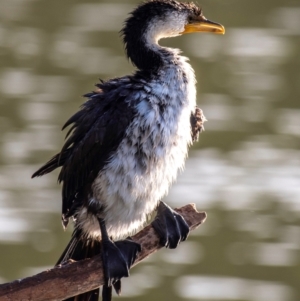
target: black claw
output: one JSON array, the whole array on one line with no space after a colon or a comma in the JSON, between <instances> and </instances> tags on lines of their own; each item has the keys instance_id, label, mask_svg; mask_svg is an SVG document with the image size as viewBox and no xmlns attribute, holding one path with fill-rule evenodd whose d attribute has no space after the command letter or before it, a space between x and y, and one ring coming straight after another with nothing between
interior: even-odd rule
<instances>
[{"instance_id":1,"label":"black claw","mask_svg":"<svg viewBox=\"0 0 300 301\"><path fill-rule=\"evenodd\" d=\"M125 240L115 242L115 244L119 249L123 256L126 262L128 269L130 269L130 268L136 259L137 256L140 251L141 253L141 245L131 240L127 239Z\"/></svg>"},{"instance_id":2,"label":"black claw","mask_svg":"<svg viewBox=\"0 0 300 301\"><path fill-rule=\"evenodd\" d=\"M163 202L160 202L158 209L157 215L155 219L152 224L154 228L158 234L160 238L160 244L168 248L173 249L177 247L180 242L186 240L189 233L189 226L181 215L176 212Z\"/></svg>"},{"instance_id":3,"label":"black claw","mask_svg":"<svg viewBox=\"0 0 300 301\"><path fill-rule=\"evenodd\" d=\"M116 281L114 284L113 282L113 286L114 288L116 293L119 295L121 294L121 280Z\"/></svg>"},{"instance_id":4,"label":"black claw","mask_svg":"<svg viewBox=\"0 0 300 301\"><path fill-rule=\"evenodd\" d=\"M179 214L174 211L176 214L174 216L177 222L178 228L180 229L181 237L181 241L185 241L187 239L189 232L190 232L189 227L187 223L183 217Z\"/></svg>"}]
</instances>

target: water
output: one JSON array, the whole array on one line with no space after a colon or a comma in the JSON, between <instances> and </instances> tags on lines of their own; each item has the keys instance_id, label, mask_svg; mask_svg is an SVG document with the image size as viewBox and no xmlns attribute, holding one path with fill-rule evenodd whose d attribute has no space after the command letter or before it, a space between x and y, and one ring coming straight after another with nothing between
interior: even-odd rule
<instances>
[{"instance_id":1,"label":"water","mask_svg":"<svg viewBox=\"0 0 300 301\"><path fill-rule=\"evenodd\" d=\"M190 59L197 76L198 103L207 117L206 130L200 137L200 142L193 147L185 170L165 200L174 207L194 202L199 210L208 212L208 220L176 250L163 250L132 270L130 278L124 280L123 298L130 300L174 300L295 301L300 299L300 102L300 2L295 0L238 1L204 0L200 2L207 17L226 26L226 36L195 34L163 41L164 45L181 48ZM34 274L54 265L69 239L72 227L64 234L60 224L60 187L56 184L57 172L38 179L30 180L31 174L61 147L65 135L60 133L61 124L84 102L80 95L92 90L99 77L104 79L130 73L133 69L124 56L118 33L127 14L138 1L65 1L1 0L0 5L0 153L0 280L4 282Z\"/></svg>"}]
</instances>

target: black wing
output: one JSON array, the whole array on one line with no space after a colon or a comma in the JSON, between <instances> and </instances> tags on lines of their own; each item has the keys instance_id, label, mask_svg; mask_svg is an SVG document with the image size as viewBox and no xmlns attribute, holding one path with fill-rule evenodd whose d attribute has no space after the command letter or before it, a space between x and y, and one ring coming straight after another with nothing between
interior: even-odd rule
<instances>
[{"instance_id":1,"label":"black wing","mask_svg":"<svg viewBox=\"0 0 300 301\"><path fill-rule=\"evenodd\" d=\"M100 171L103 167L109 158L111 153L116 149L124 136L127 128L134 116L134 112L130 105L125 99L127 93L104 93L100 90L84 95L90 98L82 107L79 111L70 118L63 127L63 129L72 124L71 128L67 134L66 141L61 151L37 171L31 177L41 176L50 172L58 167L62 166L58 179L59 182L63 182L62 193L62 212L63 222L66 227L69 217L73 215L78 207L84 202L87 197L88 190Z\"/></svg>"},{"instance_id":2,"label":"black wing","mask_svg":"<svg viewBox=\"0 0 300 301\"><path fill-rule=\"evenodd\" d=\"M206 120L205 116L203 114L202 110L197 106L196 105L195 112L191 114L190 120L191 124L191 130L192 140L193 142L198 141L199 135L203 130L204 132L204 125L203 125Z\"/></svg>"}]
</instances>

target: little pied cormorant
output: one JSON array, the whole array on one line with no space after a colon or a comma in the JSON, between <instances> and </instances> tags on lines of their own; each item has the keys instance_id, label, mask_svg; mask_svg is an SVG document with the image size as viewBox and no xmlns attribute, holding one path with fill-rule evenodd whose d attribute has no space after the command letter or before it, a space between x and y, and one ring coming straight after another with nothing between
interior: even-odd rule
<instances>
[{"instance_id":1,"label":"little pied cormorant","mask_svg":"<svg viewBox=\"0 0 300 301\"><path fill-rule=\"evenodd\" d=\"M62 129L72 125L67 135L67 139L61 151L35 173L32 177L41 176L61 167L58 181L62 183L62 222L64 227L68 225L69 218L73 217L75 225L72 238L57 264L62 263L70 259L79 260L101 253L103 258L105 281L102 292L103 301L111 300L112 285L119 294L121 287L120 279L129 274L129 270L141 247L127 237L143 227L152 213L157 209L157 215L152 224L161 238L161 244L169 248L176 248L179 242L186 239L189 229L184 219L160 200L167 194L170 185L176 178L178 171L183 168L189 146L196 140L203 127L204 117L201 110L196 106L196 95L194 71L185 57L181 56L179 50L163 47L158 44L159 39L178 36L185 33L200 32L225 33L224 26L207 20L203 15L201 9L192 3L181 3L174 0L149 0L137 7L126 21L122 33L127 56L138 69L133 75L116 78L97 84L96 91L86 94L88 100L82 105L81 109L66 122ZM98 300L99 288L67 300Z\"/></svg>"}]
</instances>

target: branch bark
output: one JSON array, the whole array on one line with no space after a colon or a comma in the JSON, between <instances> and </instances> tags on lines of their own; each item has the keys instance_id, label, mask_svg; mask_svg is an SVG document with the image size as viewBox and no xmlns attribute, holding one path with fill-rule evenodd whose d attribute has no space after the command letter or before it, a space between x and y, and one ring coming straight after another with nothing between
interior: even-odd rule
<instances>
[{"instance_id":1,"label":"branch bark","mask_svg":"<svg viewBox=\"0 0 300 301\"><path fill-rule=\"evenodd\" d=\"M101 256L97 255L92 258L66 264L43 272L33 276L0 285L0 301L27 301L31 300L38 301L47 301L60 300L92 290L104 284L103 269ZM151 225L149 225L131 238L142 245L142 250L133 265L136 265L151 254L162 248L159 244L159 238ZM205 221L206 217L206 213L197 211L194 204L190 204L175 210L185 218L191 230L195 229Z\"/></svg>"}]
</instances>

